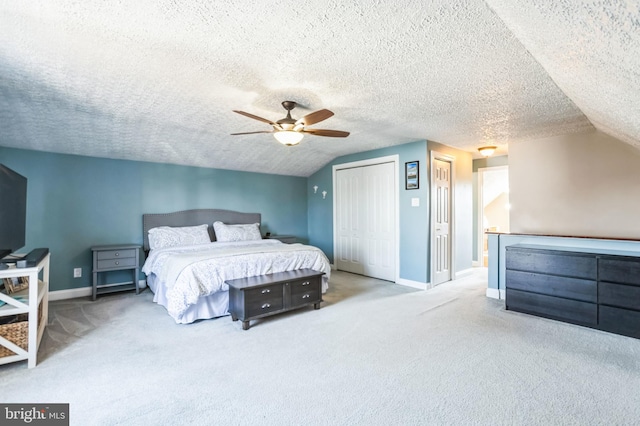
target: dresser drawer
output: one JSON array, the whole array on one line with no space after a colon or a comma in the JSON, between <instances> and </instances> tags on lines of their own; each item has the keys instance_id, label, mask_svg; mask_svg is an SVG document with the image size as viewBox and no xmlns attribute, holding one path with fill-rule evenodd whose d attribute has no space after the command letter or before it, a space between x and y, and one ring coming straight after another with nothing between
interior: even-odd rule
<instances>
[{"instance_id":1,"label":"dresser drawer","mask_svg":"<svg viewBox=\"0 0 640 426\"><path fill-rule=\"evenodd\" d=\"M290 282L291 303L291 307L301 306L312 303L317 303L322 301L321 292L321 283L319 277L314 277L303 280Z\"/></svg>"},{"instance_id":2,"label":"dresser drawer","mask_svg":"<svg viewBox=\"0 0 640 426\"><path fill-rule=\"evenodd\" d=\"M506 247L506 269L516 270L572 277L595 280L597 263L595 255L586 254L580 254L568 252L548 250L525 249Z\"/></svg>"},{"instance_id":3,"label":"dresser drawer","mask_svg":"<svg viewBox=\"0 0 640 426\"><path fill-rule=\"evenodd\" d=\"M600 304L637 310L640 311L640 286L624 285L616 284L605 282L600 282L598 290L598 298Z\"/></svg>"},{"instance_id":4,"label":"dresser drawer","mask_svg":"<svg viewBox=\"0 0 640 426\"><path fill-rule=\"evenodd\" d=\"M320 292L320 277L314 277L303 280L293 281L290 283L291 289L291 294L293 295L297 294L304 293L311 291Z\"/></svg>"},{"instance_id":5,"label":"dresser drawer","mask_svg":"<svg viewBox=\"0 0 640 426\"><path fill-rule=\"evenodd\" d=\"M119 250L97 251L97 257L98 261L103 260L113 259L128 258L136 258L136 249L122 249L124 250Z\"/></svg>"},{"instance_id":6,"label":"dresser drawer","mask_svg":"<svg viewBox=\"0 0 640 426\"><path fill-rule=\"evenodd\" d=\"M632 310L603 306L599 306L599 328L608 331L636 338L640 338L640 312Z\"/></svg>"},{"instance_id":7,"label":"dresser drawer","mask_svg":"<svg viewBox=\"0 0 640 426\"><path fill-rule=\"evenodd\" d=\"M322 300L317 290L315 291L308 291L303 293L295 294L291 294L291 307L301 306L306 304L317 303L322 301Z\"/></svg>"},{"instance_id":8,"label":"dresser drawer","mask_svg":"<svg viewBox=\"0 0 640 426\"><path fill-rule=\"evenodd\" d=\"M598 305L591 303L532 293L506 288L506 305L507 309L561 320L577 324L593 326L597 325L597 321Z\"/></svg>"},{"instance_id":9,"label":"dresser drawer","mask_svg":"<svg viewBox=\"0 0 640 426\"><path fill-rule=\"evenodd\" d=\"M506 288L542 294L589 302L596 303L597 299L597 282L594 280L590 280L552 275L537 274L537 273L508 270L506 272Z\"/></svg>"},{"instance_id":10,"label":"dresser drawer","mask_svg":"<svg viewBox=\"0 0 640 426\"><path fill-rule=\"evenodd\" d=\"M133 268L137 267L136 260L138 260L135 257L131 258L120 258L112 259L98 260L97 265L98 270L110 269L121 268Z\"/></svg>"},{"instance_id":11,"label":"dresser drawer","mask_svg":"<svg viewBox=\"0 0 640 426\"><path fill-rule=\"evenodd\" d=\"M266 286L244 290L245 295L245 299L250 302L252 301L271 300L275 298L282 300L283 291L281 283L276 285Z\"/></svg>"},{"instance_id":12,"label":"dresser drawer","mask_svg":"<svg viewBox=\"0 0 640 426\"><path fill-rule=\"evenodd\" d=\"M246 311L246 318L255 317L272 312L282 310L284 306L282 292L278 295L272 295L269 297L262 296L254 299L245 299Z\"/></svg>"},{"instance_id":13,"label":"dresser drawer","mask_svg":"<svg viewBox=\"0 0 640 426\"><path fill-rule=\"evenodd\" d=\"M619 259L603 257L599 259L599 279L603 281L640 286L640 260L636 259Z\"/></svg>"}]
</instances>

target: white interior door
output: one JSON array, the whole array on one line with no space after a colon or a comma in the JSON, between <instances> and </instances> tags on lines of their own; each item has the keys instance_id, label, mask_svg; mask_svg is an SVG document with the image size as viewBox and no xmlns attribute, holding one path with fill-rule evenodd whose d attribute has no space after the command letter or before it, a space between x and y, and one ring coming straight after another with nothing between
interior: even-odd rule
<instances>
[{"instance_id":1,"label":"white interior door","mask_svg":"<svg viewBox=\"0 0 640 426\"><path fill-rule=\"evenodd\" d=\"M336 177L336 259L338 269L391 281L396 281L396 245L395 166L393 162L374 165L337 170Z\"/></svg>"},{"instance_id":2,"label":"white interior door","mask_svg":"<svg viewBox=\"0 0 640 426\"><path fill-rule=\"evenodd\" d=\"M337 269L364 275L364 263L362 238L364 231L362 224L363 193L360 189L362 185L362 168L340 169L336 175L337 184L336 189L337 220L335 225L337 230Z\"/></svg>"},{"instance_id":3,"label":"white interior door","mask_svg":"<svg viewBox=\"0 0 640 426\"><path fill-rule=\"evenodd\" d=\"M433 159L432 165L433 169L433 204L434 240L432 257L433 279L432 285L436 285L451 280L451 163L437 159Z\"/></svg>"},{"instance_id":4,"label":"white interior door","mask_svg":"<svg viewBox=\"0 0 640 426\"><path fill-rule=\"evenodd\" d=\"M371 166L363 167L364 200L365 230L364 238L366 246L365 255L366 253L365 275L391 281L395 281L395 217L394 166L393 162Z\"/></svg>"}]
</instances>

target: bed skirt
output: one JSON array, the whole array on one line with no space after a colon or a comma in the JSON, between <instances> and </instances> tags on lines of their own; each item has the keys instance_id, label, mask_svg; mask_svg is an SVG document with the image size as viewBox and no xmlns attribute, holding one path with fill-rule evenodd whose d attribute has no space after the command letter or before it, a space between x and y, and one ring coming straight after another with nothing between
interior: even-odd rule
<instances>
[{"instance_id":1,"label":"bed skirt","mask_svg":"<svg viewBox=\"0 0 640 426\"><path fill-rule=\"evenodd\" d=\"M200 319L209 319L229 315L228 311L229 301L229 291L220 291L208 296L201 297L197 304L190 306L179 320L176 319L176 323L183 324L188 324ZM155 274L147 277L147 284L154 294L153 302L167 308L167 301L163 286L157 286Z\"/></svg>"}]
</instances>

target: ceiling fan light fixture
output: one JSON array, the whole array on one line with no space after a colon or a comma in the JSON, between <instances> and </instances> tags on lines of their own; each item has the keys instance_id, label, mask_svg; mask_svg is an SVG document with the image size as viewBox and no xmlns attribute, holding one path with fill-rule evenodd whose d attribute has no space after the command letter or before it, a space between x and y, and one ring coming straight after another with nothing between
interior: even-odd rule
<instances>
[{"instance_id":1,"label":"ceiling fan light fixture","mask_svg":"<svg viewBox=\"0 0 640 426\"><path fill-rule=\"evenodd\" d=\"M488 157L492 155L495 151L498 148L495 146L486 146L478 148L478 150L482 156Z\"/></svg>"},{"instance_id":2,"label":"ceiling fan light fixture","mask_svg":"<svg viewBox=\"0 0 640 426\"><path fill-rule=\"evenodd\" d=\"M274 137L275 137L277 141L284 145L291 146L296 145L304 138L304 134L299 132L293 131L280 131L274 133Z\"/></svg>"},{"instance_id":3,"label":"ceiling fan light fixture","mask_svg":"<svg viewBox=\"0 0 640 426\"><path fill-rule=\"evenodd\" d=\"M234 112L252 119L266 123L272 126L273 131L261 131L234 133L230 135L246 135L260 133L272 133L278 142L284 145L290 146L297 145L303 138L305 133L326 137L343 138L349 136L349 132L325 129L311 129L307 127L330 118L335 114L331 111L326 109L322 109L305 115L297 120L291 117L291 110L296 107L296 102L292 101L285 101L281 104L287 112L287 116L275 122L243 111L233 110Z\"/></svg>"}]
</instances>

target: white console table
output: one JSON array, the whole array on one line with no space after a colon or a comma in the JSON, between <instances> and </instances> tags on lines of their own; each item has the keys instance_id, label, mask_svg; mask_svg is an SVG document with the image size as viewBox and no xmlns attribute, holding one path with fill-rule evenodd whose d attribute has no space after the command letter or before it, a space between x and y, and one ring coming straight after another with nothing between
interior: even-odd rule
<instances>
[{"instance_id":1,"label":"white console table","mask_svg":"<svg viewBox=\"0 0 640 426\"><path fill-rule=\"evenodd\" d=\"M9 349L14 355L0 357L0 364L24 360L28 360L28 368L36 367L38 350L48 319L49 267L50 254L47 254L35 267L18 268L14 266L4 270L0 270L0 286L4 287L3 279L10 278L28 277L29 283L28 288L11 294L0 293L0 300L6 303L0 309L0 318L26 314L26 321L15 323L28 330L27 348L23 348L3 337L3 326L6 330L6 325L0 325L0 346Z\"/></svg>"}]
</instances>

